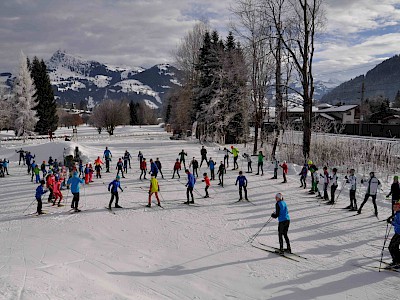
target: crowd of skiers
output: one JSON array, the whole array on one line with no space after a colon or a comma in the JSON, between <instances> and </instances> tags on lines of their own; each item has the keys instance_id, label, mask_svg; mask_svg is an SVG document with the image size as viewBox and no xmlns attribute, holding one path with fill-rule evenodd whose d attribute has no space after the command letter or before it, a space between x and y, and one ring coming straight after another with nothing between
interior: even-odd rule
<instances>
[{"instance_id":1,"label":"crowd of skiers","mask_svg":"<svg viewBox=\"0 0 400 300\"><path fill-rule=\"evenodd\" d=\"M111 173L111 164L113 156L107 146L103 153L102 157L98 156L93 163L85 163L81 160L69 169L50 156L47 162L43 161L40 165L35 162L35 155L27 151L19 150L19 165L26 165L32 182L40 183L36 190L37 214L42 214L42 196L49 191L48 202L55 206L62 206L62 189L69 188L73 197L70 208L79 213L80 186L88 185L94 181L94 172L97 180L101 178L104 166L106 173ZM210 197L209 190L212 181L218 176L218 185L224 187L224 177L229 167L229 157L233 156L233 171L238 169L239 150L233 146L229 149L223 148L223 159L219 163L212 158L207 156L207 150L203 145L200 151L200 164L194 155L191 160L187 161L188 154L183 150L177 154L177 157L172 167L172 179L181 177L180 171L184 170L187 179L186 184L186 204L195 204L194 192L196 180L199 176L199 170L204 164L209 171L202 174L202 181L205 185L204 192L204 198ZM300 188L307 189L307 178L310 173L311 187L308 194L314 194L323 201L331 205L335 204L339 195L335 195L339 184L338 168L329 169L325 165L320 172L318 168L310 159L300 170ZM349 188L349 205L345 208L361 214L363 208L370 197L373 203L375 216L378 216L376 201L377 195L381 187L381 183L375 176L374 172L370 172L368 180L358 180L354 169L349 169L343 179L341 192L346 184ZM158 157L154 160L150 158L148 167L147 160L140 150L137 156L140 171L139 180L147 179L146 175L150 175L147 206L151 208L153 195L156 199L157 205L162 207L159 194L160 186L157 177L164 178L162 163ZM392 215L386 220L394 225L395 233L388 248L393 258L393 264L400 264L400 184L396 175L387 196L392 198ZM270 216L279 220L278 231L280 248L280 253L291 252L290 242L288 236L288 232L290 221L287 205L282 194L278 193L275 198L276 202L275 211ZM108 184L108 191L112 194L107 208L112 209L113 202L115 208L121 208L119 201L119 191L123 192L120 179L125 177L131 167L132 155L126 150L122 157L118 157L115 166L116 174L115 179ZM247 189L248 180L240 170L234 185L238 185L239 201L245 200L249 201ZM278 179L278 169L282 169L283 184L287 182L288 166L286 162L280 163L276 158L272 157L273 179ZM257 156L257 175L264 175L264 165L265 157L260 150ZM361 183L366 186L366 192L363 200L359 206L357 202L357 189ZM245 153L242 156L247 163L247 173L252 173L252 155ZM8 160L4 159L0 161L0 174L8 174ZM287 248L283 249L283 240L286 241ZM318 189L321 182L322 190Z\"/></svg>"}]
</instances>

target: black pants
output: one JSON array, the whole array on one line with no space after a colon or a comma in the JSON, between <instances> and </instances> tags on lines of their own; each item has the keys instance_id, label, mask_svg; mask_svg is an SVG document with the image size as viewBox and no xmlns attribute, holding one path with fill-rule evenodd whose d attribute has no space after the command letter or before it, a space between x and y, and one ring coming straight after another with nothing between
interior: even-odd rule
<instances>
[{"instance_id":1,"label":"black pants","mask_svg":"<svg viewBox=\"0 0 400 300\"><path fill-rule=\"evenodd\" d=\"M27 163L27 171L29 175L30 173L32 168L30 163Z\"/></svg>"},{"instance_id":2,"label":"black pants","mask_svg":"<svg viewBox=\"0 0 400 300\"><path fill-rule=\"evenodd\" d=\"M195 176L198 177L198 168L193 168L193 175L197 175Z\"/></svg>"},{"instance_id":3,"label":"black pants","mask_svg":"<svg viewBox=\"0 0 400 300\"><path fill-rule=\"evenodd\" d=\"M126 164L125 163L123 168L125 173L127 173L128 165Z\"/></svg>"},{"instance_id":4,"label":"black pants","mask_svg":"<svg viewBox=\"0 0 400 300\"><path fill-rule=\"evenodd\" d=\"M122 168L118 168L117 171L117 177L119 174L120 171L122 173L122 177L124 177L124 172Z\"/></svg>"},{"instance_id":5,"label":"black pants","mask_svg":"<svg viewBox=\"0 0 400 300\"><path fill-rule=\"evenodd\" d=\"M146 179L146 170L143 169L141 170L140 179L142 178L142 175L144 175L144 179Z\"/></svg>"},{"instance_id":6,"label":"black pants","mask_svg":"<svg viewBox=\"0 0 400 300\"><path fill-rule=\"evenodd\" d=\"M202 156L201 163L200 162L200 167L201 167L204 160L205 160L208 165L208 161L206 156Z\"/></svg>"},{"instance_id":7,"label":"black pants","mask_svg":"<svg viewBox=\"0 0 400 300\"><path fill-rule=\"evenodd\" d=\"M260 168L261 170L261 174L263 175L263 162L258 162L257 174L259 174L260 172Z\"/></svg>"},{"instance_id":8,"label":"black pants","mask_svg":"<svg viewBox=\"0 0 400 300\"><path fill-rule=\"evenodd\" d=\"M303 176L305 175L301 175L300 180L302 188L304 186L305 189L306 187L306 177Z\"/></svg>"},{"instance_id":9,"label":"black pants","mask_svg":"<svg viewBox=\"0 0 400 300\"><path fill-rule=\"evenodd\" d=\"M312 183L311 187L311 191L317 192L314 190L314 173L311 173L311 185Z\"/></svg>"},{"instance_id":10,"label":"black pants","mask_svg":"<svg viewBox=\"0 0 400 300\"><path fill-rule=\"evenodd\" d=\"M339 185L331 185L331 202L334 202L335 200L335 193L338 186Z\"/></svg>"},{"instance_id":11,"label":"black pants","mask_svg":"<svg viewBox=\"0 0 400 300\"><path fill-rule=\"evenodd\" d=\"M79 209L78 208L78 207L80 195L79 193L72 193L73 195L72 203L71 204L71 208Z\"/></svg>"},{"instance_id":12,"label":"black pants","mask_svg":"<svg viewBox=\"0 0 400 300\"><path fill-rule=\"evenodd\" d=\"M224 164L226 167L227 169L229 166L229 157L230 156L226 155L224 157Z\"/></svg>"},{"instance_id":13,"label":"black pants","mask_svg":"<svg viewBox=\"0 0 400 300\"><path fill-rule=\"evenodd\" d=\"M398 234L396 233L392 238L391 240L388 248L391 255L394 263L400 263L400 252L399 248L400 242L400 234Z\"/></svg>"},{"instance_id":14,"label":"black pants","mask_svg":"<svg viewBox=\"0 0 400 300\"><path fill-rule=\"evenodd\" d=\"M174 178L175 174L175 171L176 173L180 179L179 169L174 169L172 178Z\"/></svg>"},{"instance_id":15,"label":"black pants","mask_svg":"<svg viewBox=\"0 0 400 300\"><path fill-rule=\"evenodd\" d=\"M252 161L248 162L248 172L252 172L252 162L250 162Z\"/></svg>"},{"instance_id":16,"label":"black pants","mask_svg":"<svg viewBox=\"0 0 400 300\"><path fill-rule=\"evenodd\" d=\"M161 169L159 169L159 171L163 179L163 174Z\"/></svg>"},{"instance_id":17,"label":"black pants","mask_svg":"<svg viewBox=\"0 0 400 300\"><path fill-rule=\"evenodd\" d=\"M287 182L286 174L287 173L283 172L283 179L284 181L282 182Z\"/></svg>"},{"instance_id":18,"label":"black pants","mask_svg":"<svg viewBox=\"0 0 400 300\"><path fill-rule=\"evenodd\" d=\"M279 168L274 168L274 174L273 178L276 179L277 179L278 169Z\"/></svg>"},{"instance_id":19,"label":"black pants","mask_svg":"<svg viewBox=\"0 0 400 300\"><path fill-rule=\"evenodd\" d=\"M111 198L109 204L109 208L111 208L111 206L114 200L114 196L115 198L115 206L118 206L119 196L118 192L111 192Z\"/></svg>"},{"instance_id":20,"label":"black pants","mask_svg":"<svg viewBox=\"0 0 400 300\"><path fill-rule=\"evenodd\" d=\"M49 193L48 202L52 202L50 201L54 198L53 189L52 187L49 187Z\"/></svg>"},{"instance_id":21,"label":"black pants","mask_svg":"<svg viewBox=\"0 0 400 300\"><path fill-rule=\"evenodd\" d=\"M324 189L323 187L324 191L324 196L323 196L325 200L329 200L328 192L327 191L328 187L328 183L324 183Z\"/></svg>"},{"instance_id":22,"label":"black pants","mask_svg":"<svg viewBox=\"0 0 400 300\"><path fill-rule=\"evenodd\" d=\"M193 187L187 187L186 196L187 194L187 200L189 203L189 193L191 196L192 201L194 201L193 191Z\"/></svg>"},{"instance_id":23,"label":"black pants","mask_svg":"<svg viewBox=\"0 0 400 300\"><path fill-rule=\"evenodd\" d=\"M209 195L208 191L209 187L210 186L206 186L205 189L206 197L210 196Z\"/></svg>"},{"instance_id":24,"label":"black pants","mask_svg":"<svg viewBox=\"0 0 400 300\"><path fill-rule=\"evenodd\" d=\"M180 163L182 164L183 163L185 169L186 169L185 160L186 159L180 159Z\"/></svg>"},{"instance_id":25,"label":"black pants","mask_svg":"<svg viewBox=\"0 0 400 300\"><path fill-rule=\"evenodd\" d=\"M215 180L215 170L213 169L211 169L210 172L211 176L210 174L211 179L210 177L211 180Z\"/></svg>"},{"instance_id":26,"label":"black pants","mask_svg":"<svg viewBox=\"0 0 400 300\"><path fill-rule=\"evenodd\" d=\"M238 169L239 167L237 162L238 156L234 156L234 169Z\"/></svg>"},{"instance_id":27,"label":"black pants","mask_svg":"<svg viewBox=\"0 0 400 300\"><path fill-rule=\"evenodd\" d=\"M239 193L240 199L238 200L242 200L242 189L244 190L245 194L245 199L248 200L247 193L247 187L245 186L239 186Z\"/></svg>"},{"instance_id":28,"label":"black pants","mask_svg":"<svg viewBox=\"0 0 400 300\"><path fill-rule=\"evenodd\" d=\"M365 204L369 198L370 197L372 198L372 202L374 206L375 213L377 216L378 211L377 210L376 199L376 195L374 195L366 194L364 200L361 205L359 209L360 213L362 209Z\"/></svg>"},{"instance_id":29,"label":"black pants","mask_svg":"<svg viewBox=\"0 0 400 300\"><path fill-rule=\"evenodd\" d=\"M219 184L223 187L223 172L221 173L219 173L219 178L218 176L219 180Z\"/></svg>"},{"instance_id":30,"label":"black pants","mask_svg":"<svg viewBox=\"0 0 400 300\"><path fill-rule=\"evenodd\" d=\"M354 208L357 208L356 195L356 190L350 190L350 206Z\"/></svg>"},{"instance_id":31,"label":"black pants","mask_svg":"<svg viewBox=\"0 0 400 300\"><path fill-rule=\"evenodd\" d=\"M20 156L19 159L19 166L21 162L22 159L23 165L25 165L25 160L24 156Z\"/></svg>"},{"instance_id":32,"label":"black pants","mask_svg":"<svg viewBox=\"0 0 400 300\"><path fill-rule=\"evenodd\" d=\"M42 202L41 198L36 198L37 202L37 213L41 213L42 211Z\"/></svg>"},{"instance_id":33,"label":"black pants","mask_svg":"<svg viewBox=\"0 0 400 300\"><path fill-rule=\"evenodd\" d=\"M110 164L110 160L108 159L106 159L106 172L111 172L109 170Z\"/></svg>"},{"instance_id":34,"label":"black pants","mask_svg":"<svg viewBox=\"0 0 400 300\"><path fill-rule=\"evenodd\" d=\"M290 242L287 234L288 232L289 227L290 223L290 220L286 220L286 221L279 222L278 228L278 232L280 248L281 249L283 250L283 238L285 239L287 247L287 249L291 249Z\"/></svg>"}]
</instances>

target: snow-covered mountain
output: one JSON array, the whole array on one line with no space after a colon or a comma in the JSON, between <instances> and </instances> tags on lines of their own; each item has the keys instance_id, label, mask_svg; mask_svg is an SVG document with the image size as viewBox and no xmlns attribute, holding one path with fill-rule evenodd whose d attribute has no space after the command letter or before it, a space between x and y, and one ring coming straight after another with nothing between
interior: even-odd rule
<instances>
[{"instance_id":1,"label":"snow-covered mountain","mask_svg":"<svg viewBox=\"0 0 400 300\"><path fill-rule=\"evenodd\" d=\"M67 102L79 104L82 100L86 100L90 105L105 99L123 99L132 100L135 102L143 102L153 108L160 108L169 89L181 84L181 72L174 67L168 64L160 64L147 69L140 67L134 67L112 66L91 60L87 60L74 55L69 54L58 49L46 63L48 68L51 81L58 102L63 103Z\"/></svg>"}]
</instances>

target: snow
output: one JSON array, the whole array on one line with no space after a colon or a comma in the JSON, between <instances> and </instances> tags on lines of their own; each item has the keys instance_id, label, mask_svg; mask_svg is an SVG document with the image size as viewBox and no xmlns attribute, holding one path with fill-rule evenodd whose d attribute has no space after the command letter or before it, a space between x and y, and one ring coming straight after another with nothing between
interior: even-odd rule
<instances>
[{"instance_id":1,"label":"snow","mask_svg":"<svg viewBox=\"0 0 400 300\"><path fill-rule=\"evenodd\" d=\"M157 109L160 107L158 106L151 101L147 99L142 100L144 101L146 105L152 109Z\"/></svg>"},{"instance_id":2,"label":"snow","mask_svg":"<svg viewBox=\"0 0 400 300\"><path fill-rule=\"evenodd\" d=\"M10 159L10 175L0 179L0 299L276 299L398 299L398 273L358 267L358 265L380 265L366 256L379 258L386 229L386 222L376 222L370 200L359 217L339 208L349 204L347 187L340 193L337 205L330 210L327 205L318 205L317 199L298 187L300 166L291 165L287 184L281 184L281 180L272 180L272 163L265 162L265 177L247 174L249 196L255 205L244 203L230 204L238 199L237 188L234 184L238 171L227 170L224 189L213 180L208 200L202 198L204 186L199 177L196 185L195 200L200 206L196 208L178 204L185 199L185 178L171 179L171 170L178 153L184 148L188 153L188 158L195 156L199 159L201 145L194 140L172 141L158 126L118 127L115 136L98 135L95 128L84 126L78 128L78 140L74 142L38 140L0 142L0 157ZM18 166L18 154L14 151L22 148L35 152L37 161L47 160L49 155L61 158L65 147L76 146L92 161L108 146L113 154L111 173L104 173L102 178L81 189L80 205L83 211L78 214L68 214L71 195L67 190L62 191L68 205L60 208L51 208L45 200L44 209L50 213L39 217L23 217L23 212L34 199L35 184L31 183L24 167ZM294 253L307 257L306 261L294 262L252 247L246 241L263 227L274 210L276 192L282 192L288 205L291 219L289 235ZM164 179L159 179L161 200L165 209L143 208L147 201L148 181L140 181L136 156L140 149L147 159L159 157L163 165ZM120 204L127 208L112 214L105 210L109 197L106 186L114 177L115 162L127 148L132 155L132 168L121 182L125 192L120 193ZM261 243L277 246L277 220L272 220L259 234L254 244ZM390 205L381 192L377 200L380 218L384 219L390 215ZM222 160L223 154L218 145L206 144L208 155L218 161ZM69 134L72 129L60 128L55 135ZM357 196L359 204L365 191L364 187L359 189ZM239 145L240 154L251 151ZM384 260L389 262L389 254L385 248ZM203 165L198 174L210 171ZM245 170L246 163L240 160L238 165ZM388 182L384 181L383 190L388 191ZM253 170L256 170L256 157L253 157ZM34 203L26 212L34 212ZM341 182L345 174L339 174Z\"/></svg>"},{"instance_id":3,"label":"snow","mask_svg":"<svg viewBox=\"0 0 400 300\"><path fill-rule=\"evenodd\" d=\"M131 79L127 79L129 80L124 80L115 84L114 86L118 86L121 87L121 91L125 93L134 92L138 94L148 95L155 98L155 100L161 104L162 102L160 98L158 93L154 91L148 86L137 80Z\"/></svg>"},{"instance_id":4,"label":"snow","mask_svg":"<svg viewBox=\"0 0 400 300\"><path fill-rule=\"evenodd\" d=\"M108 86L110 82L112 79L113 78L108 76L102 75L97 75L93 78L91 78L93 82L96 86L100 87L100 88Z\"/></svg>"}]
</instances>

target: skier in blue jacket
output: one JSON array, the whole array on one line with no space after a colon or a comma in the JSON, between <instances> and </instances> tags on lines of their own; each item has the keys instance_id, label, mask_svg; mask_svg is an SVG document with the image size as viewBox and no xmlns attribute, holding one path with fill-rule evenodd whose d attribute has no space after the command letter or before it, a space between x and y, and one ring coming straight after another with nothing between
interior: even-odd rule
<instances>
[{"instance_id":1,"label":"skier in blue jacket","mask_svg":"<svg viewBox=\"0 0 400 300\"><path fill-rule=\"evenodd\" d=\"M115 203L115 208L123 208L118 204L119 198L118 191L118 187L123 193L123 189L121 188L120 181L120 176L117 175L115 180L112 181L108 186L108 191L112 192L111 193L111 197L108 208L111 210L111 206L114 199L114 196L116 200Z\"/></svg>"},{"instance_id":2,"label":"skier in blue jacket","mask_svg":"<svg viewBox=\"0 0 400 300\"><path fill-rule=\"evenodd\" d=\"M112 157L112 153L111 152L108 148L107 146L103 154L104 159L105 157L106 163L106 173L107 173L111 172L109 170L110 162Z\"/></svg>"},{"instance_id":3,"label":"skier in blue jacket","mask_svg":"<svg viewBox=\"0 0 400 300\"><path fill-rule=\"evenodd\" d=\"M75 171L72 177L68 179L67 184L70 185L70 189L72 194L73 194L73 200L72 198L71 208L73 208L75 212L79 212L78 206L80 195L80 184L84 184L84 181L80 178L78 176L78 172Z\"/></svg>"},{"instance_id":4,"label":"skier in blue jacket","mask_svg":"<svg viewBox=\"0 0 400 300\"><path fill-rule=\"evenodd\" d=\"M188 180L186 184L187 189L186 193L187 197L187 202L183 202L186 204L190 204L188 203L194 204L194 200L193 191L196 181L196 180L193 174L187 169L185 171L186 175L187 173L187 178ZM192 199L189 203L189 192L191 196L191 198Z\"/></svg>"},{"instance_id":5,"label":"skier in blue jacket","mask_svg":"<svg viewBox=\"0 0 400 300\"><path fill-rule=\"evenodd\" d=\"M215 180L215 163L211 157L210 158L208 162L208 165L210 169L210 175L211 173L210 178L211 180Z\"/></svg>"},{"instance_id":6,"label":"skier in blue jacket","mask_svg":"<svg viewBox=\"0 0 400 300\"><path fill-rule=\"evenodd\" d=\"M43 214L42 209L42 201L41 197L46 193L47 193L47 190L44 190L45 182L46 181L42 180L41 179L40 184L36 189L35 197L37 201L37 214L39 215Z\"/></svg>"},{"instance_id":7,"label":"skier in blue jacket","mask_svg":"<svg viewBox=\"0 0 400 300\"><path fill-rule=\"evenodd\" d=\"M389 265L392 267L400 267L400 252L399 248L400 242L400 202L398 202L393 205L393 210L395 213L393 217L392 216L387 219L388 223L390 223L393 225L395 233L391 240L388 248L393 260L391 264Z\"/></svg>"},{"instance_id":8,"label":"skier in blue jacket","mask_svg":"<svg viewBox=\"0 0 400 300\"><path fill-rule=\"evenodd\" d=\"M275 212L271 214L272 219L273 218L278 218L279 223L278 228L279 243L280 245L279 252L282 256L284 253L284 251L291 253L291 248L289 239L287 235L290 223L290 219L286 202L284 201L283 196L281 193L277 193L275 197L276 201L276 208ZM283 236L286 242L287 248L287 249L284 250L283 245Z\"/></svg>"},{"instance_id":9,"label":"skier in blue jacket","mask_svg":"<svg viewBox=\"0 0 400 300\"><path fill-rule=\"evenodd\" d=\"M159 171L157 166L153 160L151 158L150 160L150 172L149 172L152 176L153 174L156 179L158 172Z\"/></svg>"},{"instance_id":10,"label":"skier in blue jacket","mask_svg":"<svg viewBox=\"0 0 400 300\"><path fill-rule=\"evenodd\" d=\"M239 201L241 201L243 199L242 194L242 190L244 190L245 194L245 198L248 202L249 201L247 195L247 178L244 176L242 171L240 171L239 174L239 176L237 177L235 185L237 185L239 182L239 194L240 198Z\"/></svg>"}]
</instances>

